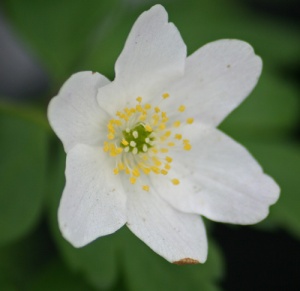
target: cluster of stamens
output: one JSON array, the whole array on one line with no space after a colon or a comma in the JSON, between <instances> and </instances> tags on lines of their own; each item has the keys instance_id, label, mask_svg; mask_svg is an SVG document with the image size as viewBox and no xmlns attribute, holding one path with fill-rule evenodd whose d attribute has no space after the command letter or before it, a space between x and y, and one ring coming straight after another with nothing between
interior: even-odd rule
<instances>
[{"instance_id":1,"label":"cluster of stamens","mask_svg":"<svg viewBox=\"0 0 300 291\"><path fill-rule=\"evenodd\" d=\"M167 175L172 166L172 157L168 155L170 147L179 147L188 152L192 147L188 139L184 139L179 129L182 123L178 120L171 124L166 112L162 111L159 106L153 108L150 103L142 104L142 97L136 97L137 102L136 107L126 108L116 113L116 118L109 121L107 125L107 139L104 143L103 149L112 157L115 157L115 167L113 171L115 175L123 172L129 176L129 182L134 185L142 174L148 175L152 173L157 174ZM181 182L176 178L169 179L175 186ZM189 118L184 121L188 124L193 124L193 118ZM167 92L162 95L163 100L171 97ZM178 109L179 112L185 112L185 106L181 105ZM142 189L146 191L150 189L149 185L142 185Z\"/></svg>"}]
</instances>

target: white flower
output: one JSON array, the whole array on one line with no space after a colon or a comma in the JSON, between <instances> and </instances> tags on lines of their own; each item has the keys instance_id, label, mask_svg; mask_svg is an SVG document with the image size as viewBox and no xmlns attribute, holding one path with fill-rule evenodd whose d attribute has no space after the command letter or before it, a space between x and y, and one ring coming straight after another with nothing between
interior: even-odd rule
<instances>
[{"instance_id":1,"label":"white flower","mask_svg":"<svg viewBox=\"0 0 300 291\"><path fill-rule=\"evenodd\" d=\"M261 59L255 55L250 45L240 40L220 40L205 45L190 56L186 58L186 47L176 27L168 21L166 12L162 6L156 5L139 17L131 31L124 48L115 65L116 78L112 83L99 73L83 72L75 74L64 84L59 93L50 103L48 113L50 124L63 143L67 155L66 172L66 185L61 199L58 216L60 228L65 238L76 247L84 246L99 237L113 233L126 223L130 230L156 252L172 263L190 263L205 262L207 255L207 238L200 214L214 221L242 224L258 223L268 215L268 207L278 199L279 187L271 178L263 173L262 169L245 148L215 128L233 109L237 107L256 85L262 66Z\"/></svg>"}]
</instances>

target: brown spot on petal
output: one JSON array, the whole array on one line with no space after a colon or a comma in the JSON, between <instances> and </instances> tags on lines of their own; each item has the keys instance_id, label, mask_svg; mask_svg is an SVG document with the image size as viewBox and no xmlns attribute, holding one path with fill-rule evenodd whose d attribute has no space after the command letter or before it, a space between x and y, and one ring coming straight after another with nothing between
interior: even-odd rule
<instances>
[{"instance_id":1,"label":"brown spot on petal","mask_svg":"<svg viewBox=\"0 0 300 291\"><path fill-rule=\"evenodd\" d=\"M179 265L195 264L199 264L200 262L196 260L189 258L185 258L183 259L182 259L178 261L173 262L174 264Z\"/></svg>"}]
</instances>

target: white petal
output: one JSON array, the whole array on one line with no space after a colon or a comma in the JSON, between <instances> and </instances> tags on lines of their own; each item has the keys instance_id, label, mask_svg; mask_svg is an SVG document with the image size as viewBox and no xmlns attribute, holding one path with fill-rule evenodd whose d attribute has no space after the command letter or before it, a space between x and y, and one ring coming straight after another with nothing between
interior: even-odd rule
<instances>
[{"instance_id":1,"label":"white petal","mask_svg":"<svg viewBox=\"0 0 300 291\"><path fill-rule=\"evenodd\" d=\"M186 55L186 47L176 27L172 23L168 23L168 15L164 8L160 5L155 5L149 10L140 15L133 27L129 35L124 48L119 57L115 65L116 77L115 82L117 82L121 88L120 92L113 92L110 97L107 97L108 93L100 93L99 100L100 104L105 98L108 104L113 97L116 100L127 98L132 98L134 102L136 97L141 96L146 98L145 95L150 95L154 98L154 92L164 84L169 82L182 75L184 70Z\"/></svg>"},{"instance_id":2,"label":"white petal","mask_svg":"<svg viewBox=\"0 0 300 291\"><path fill-rule=\"evenodd\" d=\"M84 246L97 238L114 232L124 225L126 221L125 211L126 197L119 176L115 176L112 172L113 169L112 160L100 147L91 147L84 145L77 145L70 150L67 156L66 173L66 184L60 204L58 215L60 228L64 236L70 243L76 247Z\"/></svg>"},{"instance_id":3,"label":"white petal","mask_svg":"<svg viewBox=\"0 0 300 291\"><path fill-rule=\"evenodd\" d=\"M72 148L75 145L80 143L92 145L99 145L105 136L105 132L102 131L106 129L105 122L107 117L105 112L100 109L96 99L97 92L99 88L109 83L109 80L97 73L87 72L81 72L73 75L67 80L56 97L51 100L48 109L48 119L54 131L62 141L66 152Z\"/></svg>"},{"instance_id":4,"label":"white petal","mask_svg":"<svg viewBox=\"0 0 300 291\"><path fill-rule=\"evenodd\" d=\"M261 73L262 67L262 62L260 58L254 54L253 48L245 42L238 40L232 40L226 39L210 43L202 47L187 58L185 75L182 79L170 85L169 91L174 98L170 98L164 104L168 109L169 103L174 102L176 107L182 104L186 105L187 109L183 116L188 113L188 117L192 117L203 123L216 126L234 109L247 97L255 86Z\"/></svg>"},{"instance_id":5,"label":"white petal","mask_svg":"<svg viewBox=\"0 0 300 291\"><path fill-rule=\"evenodd\" d=\"M131 191L128 197L127 210L128 208L128 226L132 232L136 235L157 253L172 263L205 262L207 255L207 242L204 224L200 216L192 214L182 213L174 209L169 205L154 192L150 188L150 192L141 191L137 192Z\"/></svg>"},{"instance_id":6,"label":"white petal","mask_svg":"<svg viewBox=\"0 0 300 291\"><path fill-rule=\"evenodd\" d=\"M268 215L268 209L271 204L275 203L279 195L279 187L270 177L263 173L260 166L244 147L216 129L195 124L196 125L187 125L183 136L191 140L192 147L192 151L174 151L170 154L173 158L172 169L169 173L170 178L178 178L180 182L179 186L174 186L168 181L157 176L153 179L153 183L160 195L175 207L181 211L201 214L212 220L223 222L242 224L250 224L259 222Z\"/></svg>"}]
</instances>

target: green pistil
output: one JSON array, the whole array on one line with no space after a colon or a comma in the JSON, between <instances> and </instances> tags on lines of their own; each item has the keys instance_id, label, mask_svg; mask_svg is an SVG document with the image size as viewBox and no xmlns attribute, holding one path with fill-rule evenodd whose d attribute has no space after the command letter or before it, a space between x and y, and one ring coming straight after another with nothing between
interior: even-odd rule
<instances>
[{"instance_id":1,"label":"green pistil","mask_svg":"<svg viewBox=\"0 0 300 291\"><path fill-rule=\"evenodd\" d=\"M138 123L137 125L128 131L124 130L122 133L124 138L129 144L125 146L121 142L120 145L123 148L129 147L129 152L132 152L135 148L137 149L137 153L141 152L145 152L144 149L145 149L144 145L146 145L147 149L147 150L152 147L150 143L155 139L151 136L150 138L151 132L146 131L145 127L143 123ZM133 140L134 144L135 142L135 146L131 146L130 144Z\"/></svg>"}]
</instances>

